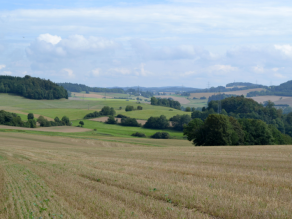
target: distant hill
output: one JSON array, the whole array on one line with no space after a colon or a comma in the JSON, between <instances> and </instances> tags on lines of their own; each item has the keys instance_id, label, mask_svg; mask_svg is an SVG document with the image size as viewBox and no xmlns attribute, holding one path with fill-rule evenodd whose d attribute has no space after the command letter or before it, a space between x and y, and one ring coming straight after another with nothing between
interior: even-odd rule
<instances>
[{"instance_id":1,"label":"distant hill","mask_svg":"<svg viewBox=\"0 0 292 219\"><path fill-rule=\"evenodd\" d=\"M197 88L187 87L178 86L174 86L156 87L142 87L135 86L131 87L114 87L117 88L121 88L125 90L133 89L143 91L156 92L187 92L197 90Z\"/></svg>"},{"instance_id":2,"label":"distant hill","mask_svg":"<svg viewBox=\"0 0 292 219\"><path fill-rule=\"evenodd\" d=\"M273 96L271 95L282 96L292 96L292 80L288 81L279 85L280 86L275 86L267 87L265 91L257 91L251 92L247 94L247 97L264 96L268 95Z\"/></svg>"},{"instance_id":3,"label":"distant hill","mask_svg":"<svg viewBox=\"0 0 292 219\"><path fill-rule=\"evenodd\" d=\"M55 99L68 98L68 94L66 90L62 87L54 83L49 80L46 80L29 76L30 75L26 75L26 76L22 78L20 77L4 76L0 76L0 93L10 93L22 96L26 98L33 99Z\"/></svg>"},{"instance_id":4,"label":"distant hill","mask_svg":"<svg viewBox=\"0 0 292 219\"><path fill-rule=\"evenodd\" d=\"M259 85L260 84L255 84L247 82L232 82L234 83L229 83L225 86L228 87L251 87Z\"/></svg>"},{"instance_id":5,"label":"distant hill","mask_svg":"<svg viewBox=\"0 0 292 219\"><path fill-rule=\"evenodd\" d=\"M120 88L106 88L94 87L90 87L86 85L74 83L57 83L58 85L63 87L67 90L71 92L83 92L81 91L90 92L100 92L117 93L125 93L124 89Z\"/></svg>"}]
</instances>

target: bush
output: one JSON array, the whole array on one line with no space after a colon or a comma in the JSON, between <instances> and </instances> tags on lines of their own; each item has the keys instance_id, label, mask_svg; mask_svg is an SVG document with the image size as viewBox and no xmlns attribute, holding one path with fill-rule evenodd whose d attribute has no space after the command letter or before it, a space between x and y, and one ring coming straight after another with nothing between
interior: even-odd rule
<instances>
[{"instance_id":1,"label":"bush","mask_svg":"<svg viewBox=\"0 0 292 219\"><path fill-rule=\"evenodd\" d=\"M164 115L159 116L161 117L150 117L147 121L144 126L145 128L160 129L165 129L169 127L169 122Z\"/></svg>"},{"instance_id":2,"label":"bush","mask_svg":"<svg viewBox=\"0 0 292 219\"><path fill-rule=\"evenodd\" d=\"M34 114L33 113L29 113L27 117L28 119L29 120L34 119Z\"/></svg>"},{"instance_id":3,"label":"bush","mask_svg":"<svg viewBox=\"0 0 292 219\"><path fill-rule=\"evenodd\" d=\"M119 114L115 117L118 118L127 118L129 117L121 114Z\"/></svg>"},{"instance_id":4,"label":"bush","mask_svg":"<svg viewBox=\"0 0 292 219\"><path fill-rule=\"evenodd\" d=\"M104 123L111 124L117 124L117 121L116 121L114 116L109 116L107 121Z\"/></svg>"},{"instance_id":5,"label":"bush","mask_svg":"<svg viewBox=\"0 0 292 219\"><path fill-rule=\"evenodd\" d=\"M151 138L160 139L169 139L170 137L169 133L165 132L157 132L151 136Z\"/></svg>"},{"instance_id":6,"label":"bush","mask_svg":"<svg viewBox=\"0 0 292 219\"><path fill-rule=\"evenodd\" d=\"M130 126L137 127L141 127L141 124L137 122L138 121L134 118L129 118L130 117L126 118L122 118L121 120L121 123L119 123L123 126Z\"/></svg>"},{"instance_id":7,"label":"bush","mask_svg":"<svg viewBox=\"0 0 292 219\"><path fill-rule=\"evenodd\" d=\"M67 116L63 116L61 120L63 124L67 126L71 126L71 123L68 117Z\"/></svg>"},{"instance_id":8,"label":"bush","mask_svg":"<svg viewBox=\"0 0 292 219\"><path fill-rule=\"evenodd\" d=\"M200 97L201 101L203 99L207 99L207 98L203 96L204 97Z\"/></svg>"},{"instance_id":9,"label":"bush","mask_svg":"<svg viewBox=\"0 0 292 219\"><path fill-rule=\"evenodd\" d=\"M141 106L137 106L137 110L142 110L144 108Z\"/></svg>"},{"instance_id":10,"label":"bush","mask_svg":"<svg viewBox=\"0 0 292 219\"><path fill-rule=\"evenodd\" d=\"M135 133L134 133L130 136L141 137L145 137L147 136L143 133L137 132Z\"/></svg>"},{"instance_id":11,"label":"bush","mask_svg":"<svg viewBox=\"0 0 292 219\"><path fill-rule=\"evenodd\" d=\"M134 107L129 105L127 105L125 109L125 111L133 111L134 109Z\"/></svg>"},{"instance_id":12,"label":"bush","mask_svg":"<svg viewBox=\"0 0 292 219\"><path fill-rule=\"evenodd\" d=\"M192 120L190 116L186 114L184 115L180 115L172 116L174 117L170 118L170 121L172 121L172 125L174 129L179 131L183 131L184 127L184 125L186 125Z\"/></svg>"},{"instance_id":13,"label":"bush","mask_svg":"<svg viewBox=\"0 0 292 219\"><path fill-rule=\"evenodd\" d=\"M82 121L79 122L79 123L81 126L82 128L84 126L84 122Z\"/></svg>"},{"instance_id":14,"label":"bush","mask_svg":"<svg viewBox=\"0 0 292 219\"><path fill-rule=\"evenodd\" d=\"M186 107L185 110L187 112L191 112L191 108L190 107Z\"/></svg>"},{"instance_id":15,"label":"bush","mask_svg":"<svg viewBox=\"0 0 292 219\"><path fill-rule=\"evenodd\" d=\"M114 109L114 108L111 107L111 108L107 106L104 106L100 112L95 111L92 113L90 113L84 116L84 119L95 118L103 116L107 116L112 115L113 117L116 113Z\"/></svg>"}]
</instances>

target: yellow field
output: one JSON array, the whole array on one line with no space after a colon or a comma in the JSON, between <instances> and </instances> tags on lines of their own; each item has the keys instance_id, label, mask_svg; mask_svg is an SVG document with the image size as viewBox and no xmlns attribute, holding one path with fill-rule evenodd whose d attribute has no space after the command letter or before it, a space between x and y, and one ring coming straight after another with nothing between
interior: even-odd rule
<instances>
[{"instance_id":1,"label":"yellow field","mask_svg":"<svg viewBox=\"0 0 292 219\"><path fill-rule=\"evenodd\" d=\"M6 133L0 132L0 198L0 218L131 218L291 218L292 212L292 164L291 160L292 152L292 146L216 147L193 147L187 141L171 140L146 140L152 144L173 145L164 147L156 147L94 140L24 134L20 133Z\"/></svg>"}]
</instances>

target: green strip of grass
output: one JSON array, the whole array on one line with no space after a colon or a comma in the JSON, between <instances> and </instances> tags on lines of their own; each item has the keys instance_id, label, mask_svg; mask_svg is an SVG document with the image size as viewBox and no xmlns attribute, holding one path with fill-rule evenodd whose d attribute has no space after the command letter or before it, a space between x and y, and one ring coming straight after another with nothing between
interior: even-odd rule
<instances>
[{"instance_id":1,"label":"green strip of grass","mask_svg":"<svg viewBox=\"0 0 292 219\"><path fill-rule=\"evenodd\" d=\"M116 125L112 125L106 124L102 122L97 122L88 120L82 120L83 122L84 121L84 128L92 129L96 129L98 133L103 134L108 134L113 136L122 137L130 137L132 133L139 132L144 133L145 135L149 137L155 133L158 132L167 132L171 135L169 136L179 139L183 139L183 133L181 132L175 131L171 129L163 130L148 129L140 127L132 127ZM73 120L73 126L77 126L81 120L75 120L74 122Z\"/></svg>"}]
</instances>

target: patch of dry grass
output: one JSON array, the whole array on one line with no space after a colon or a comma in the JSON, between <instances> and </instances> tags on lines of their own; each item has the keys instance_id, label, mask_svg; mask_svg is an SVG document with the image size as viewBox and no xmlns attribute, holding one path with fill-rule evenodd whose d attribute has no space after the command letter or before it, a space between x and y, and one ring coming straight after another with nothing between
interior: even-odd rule
<instances>
[{"instance_id":1,"label":"patch of dry grass","mask_svg":"<svg viewBox=\"0 0 292 219\"><path fill-rule=\"evenodd\" d=\"M292 214L292 164L291 160L292 146L201 147L182 146L186 141L175 141L172 146L168 146L169 141L165 141L165 147L153 147L92 140L44 136L14 133L0 133L0 150L2 173L0 170L0 188L2 181L3 192L8 195L2 203L5 208L0 209L1 218L29 218L31 211L34 218L51 218L53 214L58 218L62 216L64 218L264 218L289 218Z\"/></svg>"}]
</instances>

